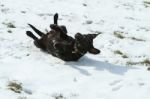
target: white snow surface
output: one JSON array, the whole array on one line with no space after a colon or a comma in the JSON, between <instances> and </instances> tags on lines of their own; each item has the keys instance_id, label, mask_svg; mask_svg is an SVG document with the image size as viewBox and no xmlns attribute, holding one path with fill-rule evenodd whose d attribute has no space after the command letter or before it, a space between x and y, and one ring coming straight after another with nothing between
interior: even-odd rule
<instances>
[{"instance_id":1,"label":"white snow surface","mask_svg":"<svg viewBox=\"0 0 150 99\"><path fill-rule=\"evenodd\" d=\"M127 62L138 62L150 58L150 8L144 6L143 0L0 0L0 99L150 99L150 73L144 64L137 64L133 66L127 66ZM59 13L59 24L67 25L66 26L68 30L68 35L73 36L78 32L85 34L88 33L95 33L96 31L103 32L94 41L94 46L102 51L97 55L92 55L88 53L77 62L65 62L42 51L34 46L32 39L26 36L25 32L28 30L32 31L27 24L31 23L42 31L49 30L49 26L53 21L53 16L56 12ZM23 89L21 93L16 93L8 89L8 83L12 81L22 83ZM114 36L114 31L119 31L123 32L122 35L126 38L121 39ZM129 58L124 58L120 55L114 53L115 50L120 50ZM13 23L16 28L10 28L4 24L9 22ZM138 41L131 39L133 37L144 40L145 41ZM86 23L91 22L91 25ZM12 33L7 32L12 30Z\"/></svg>"}]
</instances>

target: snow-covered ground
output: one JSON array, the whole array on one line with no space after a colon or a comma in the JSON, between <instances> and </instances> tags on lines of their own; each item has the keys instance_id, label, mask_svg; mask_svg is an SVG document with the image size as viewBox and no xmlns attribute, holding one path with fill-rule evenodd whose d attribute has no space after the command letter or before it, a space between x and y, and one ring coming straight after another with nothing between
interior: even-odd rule
<instances>
[{"instance_id":1,"label":"snow-covered ground","mask_svg":"<svg viewBox=\"0 0 150 99\"><path fill-rule=\"evenodd\" d=\"M136 0L0 0L0 99L149 99L150 95L150 73L147 69L150 64L150 1ZM72 36L77 32L86 33L90 33L103 32L94 41L94 45L102 52L98 55L92 55L88 53L77 62L65 62L48 54L43 52L33 45L33 40L26 36L25 32L30 29L27 23L31 23L32 24L41 30L45 31L45 29L49 30L50 23L53 23L53 16L57 11L59 14L59 24L65 24L69 32L68 34ZM22 87L19 89L21 93L17 93L10 88L12 82Z\"/></svg>"}]
</instances>

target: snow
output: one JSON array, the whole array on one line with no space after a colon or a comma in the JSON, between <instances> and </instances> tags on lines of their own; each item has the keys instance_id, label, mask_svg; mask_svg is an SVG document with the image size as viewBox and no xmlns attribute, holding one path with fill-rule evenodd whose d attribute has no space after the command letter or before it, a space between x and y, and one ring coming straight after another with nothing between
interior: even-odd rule
<instances>
[{"instance_id":1,"label":"snow","mask_svg":"<svg viewBox=\"0 0 150 99\"><path fill-rule=\"evenodd\" d=\"M126 65L129 62L140 62L146 59L150 59L150 52L149 54L150 46L150 13L150 8L143 5L144 0L1 0L0 3L0 99L128 99L149 99L150 95L150 73L144 64L138 64L131 66ZM68 35L73 36L78 32L85 34L87 33L102 32L94 41L94 45L102 52L98 55L92 55L88 53L77 62L65 62L42 51L34 46L33 40L26 36L25 31L31 30L27 24L30 23L43 31L49 28L50 23L53 23L53 16L57 11L59 14L59 24L65 24L69 32ZM23 88L21 93L16 93L8 88L8 84L12 81L22 83ZM118 38L114 35L114 31L120 31L125 38L123 39ZM129 58L124 58L120 55L114 53L118 49ZM7 27L6 23L13 23L16 28L11 28ZM142 39L143 41L132 40L132 37ZM12 30L12 33L7 32Z\"/></svg>"}]
</instances>

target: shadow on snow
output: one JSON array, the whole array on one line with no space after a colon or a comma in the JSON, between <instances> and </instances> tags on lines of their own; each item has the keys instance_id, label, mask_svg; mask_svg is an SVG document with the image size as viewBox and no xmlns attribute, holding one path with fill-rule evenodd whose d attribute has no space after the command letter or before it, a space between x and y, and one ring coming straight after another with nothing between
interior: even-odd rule
<instances>
[{"instance_id":1,"label":"shadow on snow","mask_svg":"<svg viewBox=\"0 0 150 99\"><path fill-rule=\"evenodd\" d=\"M84 69L84 67L93 67L96 69L94 70L101 71L106 70L110 72L111 73L119 75L124 75L128 70L133 69L137 69L136 67L132 67L122 66L112 64L104 62L90 58L89 58L86 56L85 56L82 58L77 62L66 62L65 65L68 65L74 68L75 69L76 69L81 73L87 76L91 75L88 71L88 69Z\"/></svg>"}]
</instances>

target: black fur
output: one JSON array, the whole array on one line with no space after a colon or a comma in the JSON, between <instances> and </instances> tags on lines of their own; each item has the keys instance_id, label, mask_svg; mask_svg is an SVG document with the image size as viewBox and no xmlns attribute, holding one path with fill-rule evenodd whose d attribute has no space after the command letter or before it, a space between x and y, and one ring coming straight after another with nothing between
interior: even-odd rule
<instances>
[{"instance_id":1,"label":"black fur","mask_svg":"<svg viewBox=\"0 0 150 99\"><path fill-rule=\"evenodd\" d=\"M34 40L34 42L35 46L49 53L54 56L59 58L65 61L77 61L79 59L88 52L92 53L93 54L97 54L101 51L95 48L94 49L93 43L93 39L99 34L90 34L82 35L81 33L77 33L75 36L75 39L70 36L67 35L67 30L65 26L59 26L57 22L58 18L58 14L56 13L54 16L54 24L52 24L50 25L51 31L45 34L40 31L32 25L30 23L29 26L42 38L38 39L31 31L27 31L26 34Z\"/></svg>"}]
</instances>

